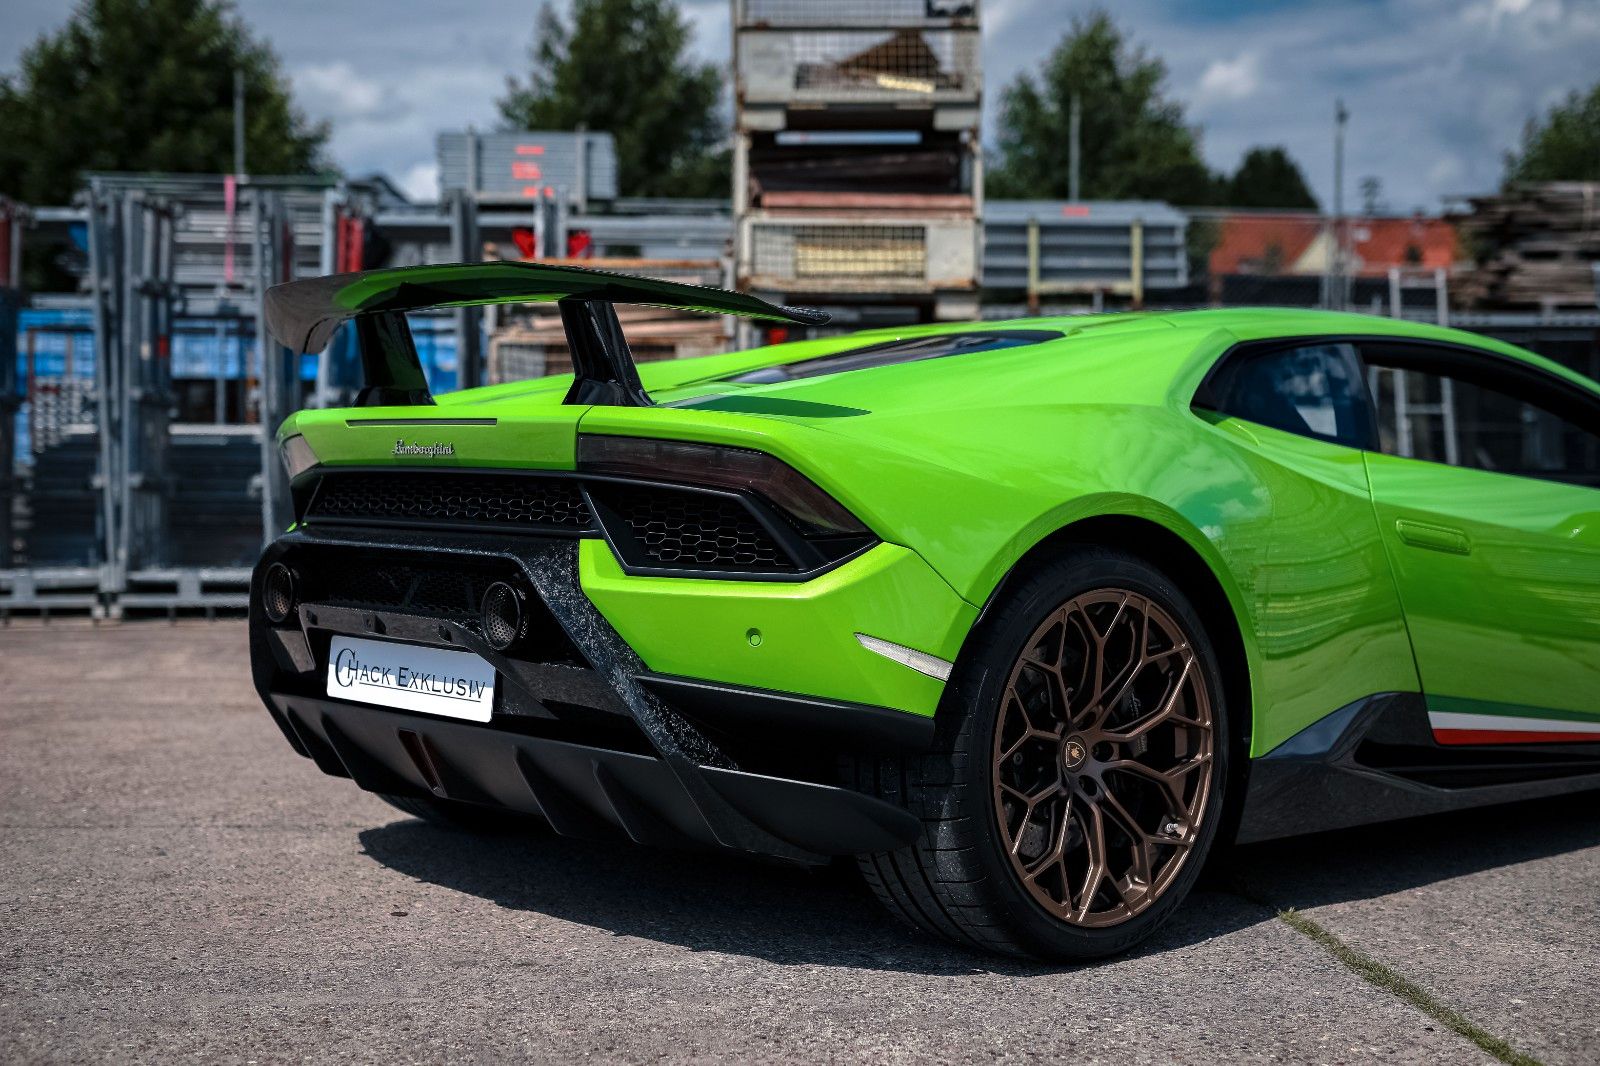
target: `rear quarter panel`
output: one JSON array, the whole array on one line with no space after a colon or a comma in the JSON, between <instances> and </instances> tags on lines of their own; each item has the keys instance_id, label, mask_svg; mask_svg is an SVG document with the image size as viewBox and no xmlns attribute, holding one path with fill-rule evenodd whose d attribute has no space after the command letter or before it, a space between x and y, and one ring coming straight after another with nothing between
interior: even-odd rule
<instances>
[{"instance_id":1,"label":"rear quarter panel","mask_svg":"<svg viewBox=\"0 0 1600 1066\"><path fill-rule=\"evenodd\" d=\"M593 409L584 418L583 431L718 441L770 450L826 487L886 540L917 552L967 603L980 608L1020 559L1047 537L1082 519L1120 514L1159 524L1188 543L1217 576L1243 636L1253 695L1252 753L1265 752L1324 715L1371 692L1418 687L1398 602L1378 537L1359 452L1202 419L1188 409L1198 379L1237 338L1223 330L1184 330L1153 322L1148 328L1063 341L1059 364L1041 364L1042 353L992 353L788 383L779 390L750 390L740 398L747 411L693 408ZM791 411L834 409L821 417L780 413Z\"/></svg>"}]
</instances>

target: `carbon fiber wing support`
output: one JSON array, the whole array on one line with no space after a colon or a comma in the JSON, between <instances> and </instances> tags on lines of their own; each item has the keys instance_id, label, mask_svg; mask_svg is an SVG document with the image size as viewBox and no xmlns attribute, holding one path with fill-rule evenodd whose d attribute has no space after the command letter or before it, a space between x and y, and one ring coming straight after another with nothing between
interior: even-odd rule
<instances>
[{"instance_id":1,"label":"carbon fiber wing support","mask_svg":"<svg viewBox=\"0 0 1600 1066\"><path fill-rule=\"evenodd\" d=\"M358 404L432 404L405 315L421 310L504 303L557 302L573 359L574 381L565 403L616 406L651 406L613 305L631 303L805 325L824 325L830 317L822 311L777 305L744 293L577 267L515 262L489 262L402 267L328 276L280 284L265 292L267 332L296 354L322 350L345 321L356 320L365 384Z\"/></svg>"}]
</instances>

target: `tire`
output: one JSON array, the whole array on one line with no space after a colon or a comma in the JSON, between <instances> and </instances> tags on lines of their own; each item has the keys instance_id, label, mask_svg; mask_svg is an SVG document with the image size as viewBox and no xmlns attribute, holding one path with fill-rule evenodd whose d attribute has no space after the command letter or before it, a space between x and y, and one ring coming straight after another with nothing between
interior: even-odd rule
<instances>
[{"instance_id":1,"label":"tire","mask_svg":"<svg viewBox=\"0 0 1600 1066\"><path fill-rule=\"evenodd\" d=\"M494 835L538 833L548 828L547 823L537 816L457 801L436 799L430 797L408 796L374 793L380 799L398 810L433 825L468 832Z\"/></svg>"},{"instance_id":2,"label":"tire","mask_svg":"<svg viewBox=\"0 0 1600 1066\"><path fill-rule=\"evenodd\" d=\"M1092 959L1122 952L1154 932L1174 911L1197 879L1223 822L1229 777L1228 711L1213 643L1192 604L1169 578L1138 556L1103 548L1081 546L1033 569L996 603L964 649L939 709L933 748L924 753L856 761L853 787L908 808L923 820L923 833L913 845L857 860L869 885L890 911L923 930L980 950L1066 961ZM1093 647L1105 648L1104 662L1118 682L1093 683ZM1036 665L1054 655L1061 682ZM1153 657L1133 668L1135 646ZM1127 652L1121 675L1114 670L1120 653ZM1097 825L1100 866L1093 864Z\"/></svg>"}]
</instances>

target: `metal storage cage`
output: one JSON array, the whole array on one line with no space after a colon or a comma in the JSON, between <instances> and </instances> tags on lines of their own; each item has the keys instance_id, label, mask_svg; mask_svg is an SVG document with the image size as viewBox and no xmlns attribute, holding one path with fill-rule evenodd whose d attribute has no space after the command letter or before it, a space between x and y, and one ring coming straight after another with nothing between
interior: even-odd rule
<instances>
[{"instance_id":1,"label":"metal storage cage","mask_svg":"<svg viewBox=\"0 0 1600 1066\"><path fill-rule=\"evenodd\" d=\"M857 112L844 120L848 125L880 126L867 116L897 111L896 122L955 131L977 126L982 77L979 5L973 0L734 0L735 78L739 129L777 130L805 125L820 129L840 122L841 114L816 114L818 108L842 108Z\"/></svg>"},{"instance_id":2,"label":"metal storage cage","mask_svg":"<svg viewBox=\"0 0 1600 1066\"><path fill-rule=\"evenodd\" d=\"M872 26L907 25L975 21L978 14L978 0L734 0L736 26L801 26L815 24L845 24L854 23Z\"/></svg>"},{"instance_id":3,"label":"metal storage cage","mask_svg":"<svg viewBox=\"0 0 1600 1066\"><path fill-rule=\"evenodd\" d=\"M980 91L977 35L960 30L946 29L852 30L818 29L748 32L741 48L739 75L741 94L749 104L833 102L898 104L904 101L933 104L943 100L966 101Z\"/></svg>"},{"instance_id":4,"label":"metal storage cage","mask_svg":"<svg viewBox=\"0 0 1600 1066\"><path fill-rule=\"evenodd\" d=\"M976 269L976 224L970 219L920 220L898 219L880 224L849 217L772 218L755 216L745 219L747 259L740 267L745 284L758 289L818 293L872 291L899 293L931 292L941 288L972 288Z\"/></svg>"},{"instance_id":5,"label":"metal storage cage","mask_svg":"<svg viewBox=\"0 0 1600 1066\"><path fill-rule=\"evenodd\" d=\"M991 201L985 207L983 285L988 290L1028 293L1031 302L1048 295L1118 294L1139 302L1150 289L1180 289L1188 283L1186 246L1187 216L1163 203L1130 201L1123 202Z\"/></svg>"},{"instance_id":6,"label":"metal storage cage","mask_svg":"<svg viewBox=\"0 0 1600 1066\"><path fill-rule=\"evenodd\" d=\"M903 311L913 320L963 318L976 315L983 206L980 137L982 78L979 4L968 0L733 0L736 127L734 190L738 287L797 302Z\"/></svg>"}]
</instances>

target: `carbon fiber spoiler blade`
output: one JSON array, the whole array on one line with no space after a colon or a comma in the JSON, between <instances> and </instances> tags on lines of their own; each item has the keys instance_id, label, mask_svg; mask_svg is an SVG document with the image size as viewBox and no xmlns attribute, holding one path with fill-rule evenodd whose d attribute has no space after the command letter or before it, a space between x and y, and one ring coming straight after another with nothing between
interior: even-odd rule
<instances>
[{"instance_id":1,"label":"carbon fiber spoiler blade","mask_svg":"<svg viewBox=\"0 0 1600 1066\"><path fill-rule=\"evenodd\" d=\"M612 305L630 303L807 325L826 324L830 315L810 309L780 306L743 293L585 268L514 262L485 262L415 266L333 275L275 285L265 292L265 322L271 336L297 354L322 350L344 322L356 318L366 380L360 404L431 404L404 314L428 309L504 303L558 302L575 366L575 380L565 402L649 406Z\"/></svg>"}]
</instances>

